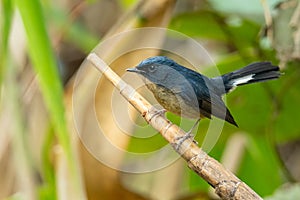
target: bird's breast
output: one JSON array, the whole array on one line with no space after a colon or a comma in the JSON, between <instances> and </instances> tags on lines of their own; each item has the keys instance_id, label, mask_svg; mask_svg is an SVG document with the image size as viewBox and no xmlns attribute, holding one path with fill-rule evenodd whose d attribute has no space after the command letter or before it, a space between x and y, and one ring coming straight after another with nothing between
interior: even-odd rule
<instances>
[{"instance_id":1,"label":"bird's breast","mask_svg":"<svg viewBox=\"0 0 300 200\"><path fill-rule=\"evenodd\" d=\"M197 103L193 104L187 102L190 102L186 99L184 97L180 91L179 92L175 92L163 86L152 84L146 84L147 88L151 91L156 99L160 105L164 107L167 110L177 115L189 118L199 118L200 114L199 109L199 107Z\"/></svg>"}]
</instances>

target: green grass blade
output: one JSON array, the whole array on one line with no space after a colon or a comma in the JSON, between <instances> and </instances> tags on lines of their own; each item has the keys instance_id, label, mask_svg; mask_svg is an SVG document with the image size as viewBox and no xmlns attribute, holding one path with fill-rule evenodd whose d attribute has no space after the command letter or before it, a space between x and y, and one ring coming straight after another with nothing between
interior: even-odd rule
<instances>
[{"instance_id":1,"label":"green grass blade","mask_svg":"<svg viewBox=\"0 0 300 200\"><path fill-rule=\"evenodd\" d=\"M71 139L68 133L65 115L65 110L63 100L63 89L61 81L59 77L58 69L53 51L52 50L45 26L45 23L40 2L37 0L26 1L22 0L14 0L20 12L26 31L30 56L34 69L38 75L39 84L47 107L49 112L50 118L56 134L68 160L69 171L73 180L69 180L77 190L73 192L78 194L83 190L79 188L80 184L80 179L76 162L71 147ZM79 196L83 196L80 193Z\"/></svg>"},{"instance_id":2,"label":"green grass blade","mask_svg":"<svg viewBox=\"0 0 300 200\"><path fill-rule=\"evenodd\" d=\"M8 52L9 35L10 31L12 15L13 12L12 3L10 0L4 0L0 3L2 3L2 8L0 13L2 13L2 15L0 15L1 19L1 26L0 30L3 32L0 35L1 36L0 41L0 84L2 83L3 77L4 72L5 74L6 60Z\"/></svg>"}]
</instances>

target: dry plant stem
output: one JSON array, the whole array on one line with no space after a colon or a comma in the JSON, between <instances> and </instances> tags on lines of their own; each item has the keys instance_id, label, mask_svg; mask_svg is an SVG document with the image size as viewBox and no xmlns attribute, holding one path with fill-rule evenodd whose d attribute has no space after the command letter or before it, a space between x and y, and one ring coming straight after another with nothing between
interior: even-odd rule
<instances>
[{"instance_id":1,"label":"dry plant stem","mask_svg":"<svg viewBox=\"0 0 300 200\"><path fill-rule=\"evenodd\" d=\"M271 28L273 23L272 22L272 17L268 4L267 0L261 0L261 3L264 10L264 15L267 28L268 29L267 34L268 38L272 41L274 40L272 28Z\"/></svg>"},{"instance_id":2,"label":"dry plant stem","mask_svg":"<svg viewBox=\"0 0 300 200\"><path fill-rule=\"evenodd\" d=\"M299 59L300 57L300 46L299 48L300 42L300 27L298 26L300 19L300 2L298 2L298 4L293 14L289 24L294 30L293 36L294 42L294 48L293 57Z\"/></svg>"},{"instance_id":3,"label":"dry plant stem","mask_svg":"<svg viewBox=\"0 0 300 200\"><path fill-rule=\"evenodd\" d=\"M155 108L130 86L126 84L123 80L108 67L105 62L94 53L91 53L87 58L94 66L104 74L130 103L140 112L147 122L162 134L162 135L184 159L188 162L188 166L200 176L204 179L214 188L216 193L223 199L232 199L236 200L241 199L262 199L259 195L254 192L251 188L240 180L233 174L227 170L217 161L209 156L200 148L195 144L194 144L192 139L188 139L184 141L178 146L178 138L183 137L186 133L177 126L173 124L162 115L158 115L159 111Z\"/></svg>"}]
</instances>

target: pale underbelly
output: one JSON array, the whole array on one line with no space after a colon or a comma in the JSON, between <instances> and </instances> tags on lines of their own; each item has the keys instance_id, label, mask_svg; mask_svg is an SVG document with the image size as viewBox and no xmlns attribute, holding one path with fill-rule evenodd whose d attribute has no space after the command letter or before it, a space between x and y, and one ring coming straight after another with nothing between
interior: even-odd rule
<instances>
[{"instance_id":1,"label":"pale underbelly","mask_svg":"<svg viewBox=\"0 0 300 200\"><path fill-rule=\"evenodd\" d=\"M199 106L197 100L192 101L192 103L190 102L185 101L179 94L176 94L165 88L161 87L157 87L152 84L151 85L153 86L147 86L152 92L154 95L159 104L164 107L167 111L169 111L177 115L187 118L192 118L192 119L196 118L200 118L201 113L200 112Z\"/></svg>"}]
</instances>

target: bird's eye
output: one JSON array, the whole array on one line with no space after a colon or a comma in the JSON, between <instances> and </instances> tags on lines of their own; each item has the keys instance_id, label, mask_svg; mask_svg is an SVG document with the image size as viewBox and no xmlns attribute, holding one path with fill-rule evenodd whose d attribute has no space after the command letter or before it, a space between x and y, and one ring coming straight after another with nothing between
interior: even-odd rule
<instances>
[{"instance_id":1,"label":"bird's eye","mask_svg":"<svg viewBox=\"0 0 300 200\"><path fill-rule=\"evenodd\" d=\"M149 68L149 72L153 72L157 69L156 68L154 65L150 65L152 66L149 66L148 70Z\"/></svg>"}]
</instances>

